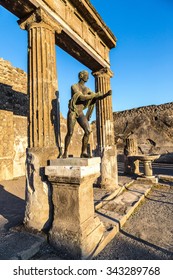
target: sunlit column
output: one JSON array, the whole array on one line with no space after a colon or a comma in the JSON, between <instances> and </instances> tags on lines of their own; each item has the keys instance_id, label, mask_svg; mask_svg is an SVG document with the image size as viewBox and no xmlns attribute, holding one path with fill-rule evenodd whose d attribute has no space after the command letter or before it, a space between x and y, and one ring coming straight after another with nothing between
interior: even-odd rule
<instances>
[{"instance_id":1,"label":"sunlit column","mask_svg":"<svg viewBox=\"0 0 173 280\"><path fill-rule=\"evenodd\" d=\"M30 108L30 129L29 131L30 147L48 147L55 146L55 136L53 124L52 113L52 101L55 97L55 94L57 90L56 62L55 49L55 33L50 26L44 23L40 22L41 23L34 23L29 26L29 55L28 66L29 74L28 72L29 82Z\"/></svg>"},{"instance_id":2,"label":"sunlit column","mask_svg":"<svg viewBox=\"0 0 173 280\"><path fill-rule=\"evenodd\" d=\"M101 186L104 188L110 188L112 189L116 187L118 178L117 171L117 158L116 147L114 141L114 126L113 122L112 101L112 96L108 96L102 100L97 101L96 106L96 117L97 139L97 147L98 155L102 157L101 168ZM94 73L95 80L96 92L100 91L106 93L111 87L110 83L110 79L113 75L112 71L108 68L104 68L99 71Z\"/></svg>"}]
</instances>

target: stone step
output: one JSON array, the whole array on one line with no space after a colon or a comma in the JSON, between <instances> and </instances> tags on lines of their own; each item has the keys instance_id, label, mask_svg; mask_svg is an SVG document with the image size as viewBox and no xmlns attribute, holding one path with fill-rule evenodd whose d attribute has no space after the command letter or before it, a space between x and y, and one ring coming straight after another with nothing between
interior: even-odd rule
<instances>
[{"instance_id":1,"label":"stone step","mask_svg":"<svg viewBox=\"0 0 173 280\"><path fill-rule=\"evenodd\" d=\"M39 251L41 247L45 242L45 238L41 237L43 236L34 235L30 233L26 232L11 232L4 237L0 239L0 260L27 260L33 256Z\"/></svg>"},{"instance_id":2,"label":"stone step","mask_svg":"<svg viewBox=\"0 0 173 280\"><path fill-rule=\"evenodd\" d=\"M141 202L150 191L152 187L152 184L141 184L137 182L136 184L136 182L131 185L127 186L126 186L121 194L115 196L114 199L110 194L110 196L106 198L106 202L104 201L103 205L99 208L96 209L96 213L99 218L103 223L106 229L103 237L99 245L95 251L93 257L103 250L103 249L115 236Z\"/></svg>"},{"instance_id":3,"label":"stone step","mask_svg":"<svg viewBox=\"0 0 173 280\"><path fill-rule=\"evenodd\" d=\"M95 208L95 210L97 210L102 207L106 204L111 200L113 199L122 193L126 188L132 184L133 184L134 180L131 180L130 182L123 184L125 185L119 186L112 192L107 192L106 190L102 189L94 190L94 198L95 204L94 202Z\"/></svg>"}]
</instances>

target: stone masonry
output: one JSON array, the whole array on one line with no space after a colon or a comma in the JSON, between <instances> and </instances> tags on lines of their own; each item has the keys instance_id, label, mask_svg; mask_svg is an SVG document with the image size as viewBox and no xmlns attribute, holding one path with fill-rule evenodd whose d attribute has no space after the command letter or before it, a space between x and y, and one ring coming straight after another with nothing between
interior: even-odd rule
<instances>
[{"instance_id":1,"label":"stone masonry","mask_svg":"<svg viewBox=\"0 0 173 280\"><path fill-rule=\"evenodd\" d=\"M0 58L0 124L0 180L4 180L11 179L25 175L25 158L27 143L27 109L28 99L26 94L27 82L27 78L26 73L22 70L18 68L13 67L10 62L6 61L2 58Z\"/></svg>"}]
</instances>

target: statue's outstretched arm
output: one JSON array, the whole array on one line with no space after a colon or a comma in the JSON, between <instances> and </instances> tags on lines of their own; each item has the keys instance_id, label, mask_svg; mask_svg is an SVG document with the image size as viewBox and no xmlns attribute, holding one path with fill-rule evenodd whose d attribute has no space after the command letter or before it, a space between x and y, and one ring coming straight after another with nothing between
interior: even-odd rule
<instances>
[{"instance_id":1,"label":"statue's outstretched arm","mask_svg":"<svg viewBox=\"0 0 173 280\"><path fill-rule=\"evenodd\" d=\"M108 96L112 95L112 90L110 90L106 93L104 93L100 92L96 93L91 103L92 104L93 104L97 101L95 100L101 100Z\"/></svg>"}]
</instances>

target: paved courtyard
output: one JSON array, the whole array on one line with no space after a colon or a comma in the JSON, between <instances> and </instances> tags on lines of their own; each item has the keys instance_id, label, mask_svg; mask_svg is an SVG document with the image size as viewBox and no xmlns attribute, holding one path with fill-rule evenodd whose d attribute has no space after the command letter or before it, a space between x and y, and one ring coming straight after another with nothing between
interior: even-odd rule
<instances>
[{"instance_id":1,"label":"paved courtyard","mask_svg":"<svg viewBox=\"0 0 173 280\"><path fill-rule=\"evenodd\" d=\"M160 180L159 184L156 185L145 199L134 212L120 231L114 238L95 259L119 259L124 260L137 259L154 259L173 260L173 183L169 180ZM0 243L3 243L3 240L9 233L14 226L21 225L24 217L25 205L25 177L22 177L16 180L0 182ZM32 259L66 259L67 257L59 254L52 248L48 245L44 244L41 249ZM154 164L154 174L173 175L173 165L159 164ZM130 178L123 176L122 169L122 164L119 164L119 179L122 184L131 180Z\"/></svg>"}]
</instances>

